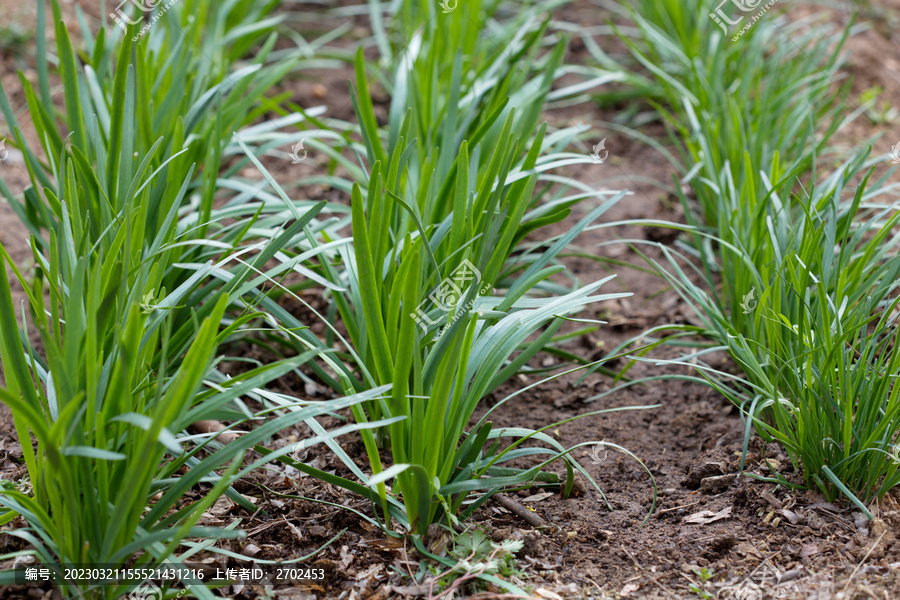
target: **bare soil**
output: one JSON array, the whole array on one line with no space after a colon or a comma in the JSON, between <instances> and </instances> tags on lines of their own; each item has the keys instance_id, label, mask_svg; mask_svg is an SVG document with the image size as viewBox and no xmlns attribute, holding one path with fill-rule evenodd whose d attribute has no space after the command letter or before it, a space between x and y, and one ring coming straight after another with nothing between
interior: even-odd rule
<instances>
[{"instance_id":1,"label":"bare soil","mask_svg":"<svg viewBox=\"0 0 900 600\"><path fill-rule=\"evenodd\" d=\"M577 455L607 497L582 481L573 496L565 499L537 488L520 492L512 498L538 515L545 525L537 530L492 500L481 509L472 524L496 539L522 539L526 545L519 555L517 580L543 598L690 598L890 599L900 597L900 506L894 493L873 509L879 518L869 523L851 506L756 480L746 474L765 476L774 468L797 482L802 480L778 447L764 448L753 438L744 476L738 474L744 427L736 408L702 384L669 380L628 388L591 402L592 397L610 389L611 381L598 373L576 388L568 377L527 392L493 411L494 426L538 427L601 409L658 405L653 408L590 416L550 431L565 446L600 440L627 448L643 461L655 477L658 494L640 465L626 455L606 448L583 448ZM348 510L316 502L323 501L373 515L369 502L278 465L240 482L239 490L257 500L254 514L223 500L210 511L209 524L226 524L238 517L249 536L229 547L259 558L285 560L311 554L338 534L335 541L302 564L326 570L326 579L274 591L277 598L388 598L427 597L428 588L416 586L408 576L419 571L421 558L410 544L390 538ZM609 321L602 330L572 344L570 350L592 358L657 324L690 322L695 319L673 291L651 274L574 258L566 264L583 281L594 281L613 271L619 275L604 291L630 290L635 296L598 306L584 316ZM681 218L675 198L646 179L672 184L672 167L653 149L611 129L597 128L597 141L606 137L610 160L571 174L599 188L626 188L633 192L602 218L606 222L634 218ZM863 90L881 85L888 100L900 97L900 53L890 27L900 14L897 0L868 8L875 27L851 39L853 84L847 102L851 111ZM330 115L348 119L353 113L345 87L351 71L302 72L283 84L301 106L328 105ZM0 477L13 480L25 474L8 410L0 406ZM900 135L896 123L876 124L863 116L840 138L849 146L882 134L874 152L884 154ZM20 264L30 265L30 251L11 209L0 201L0 240ZM586 232L576 242L585 249L619 238L671 241L658 230L632 226ZM18 57L3 56L0 76L15 108L24 104L13 70L33 68L33 45ZM604 110L586 105L573 109L549 109L547 118L556 124L580 120L597 123L612 120L624 107ZM559 12L558 19L587 25L603 25L609 14L583 0ZM33 7L11 0L0 0L0 28L13 21L33 28ZM17 193L27 185L27 177L14 155L0 167L5 183ZM346 476L346 468L323 450L314 447L305 461ZM483 411L534 380L521 376L506 384L484 403ZM604 247L604 255L639 266L643 262L626 245ZM0 597L52 598L53 590L0 589ZM258 586L221 590L228 597L247 599L265 597ZM644 377L679 371L642 362L630 374ZM361 466L366 462L360 442L348 437L344 447ZM300 427L271 441L273 448L296 441L307 433ZM303 28L303 10L317 10L317 5L290 5L294 24ZM641 129L650 136L667 141L665 129L657 122ZM597 42L611 53L622 53L622 45L607 37ZM11 538L0 535L0 554L20 548ZM321 17L314 22L321 31L340 24ZM78 3L94 18L102 17L94 4ZM594 206L584 204L570 217L573 223ZM570 60L590 60L576 45ZM447 539L436 535L431 544L436 552ZM536 364L553 367L555 359L540 358ZM360 18L353 31L365 33L365 20ZM847 14L835 12L835 21L846 22ZM719 367L734 369L723 355ZM300 382L284 380L282 386L301 386Z\"/></svg>"}]
</instances>

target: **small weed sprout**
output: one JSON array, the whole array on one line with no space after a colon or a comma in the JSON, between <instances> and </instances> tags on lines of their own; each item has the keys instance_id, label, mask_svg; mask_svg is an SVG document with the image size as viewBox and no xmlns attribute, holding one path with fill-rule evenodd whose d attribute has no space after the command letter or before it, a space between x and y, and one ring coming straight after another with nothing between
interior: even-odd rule
<instances>
[{"instance_id":1,"label":"small weed sprout","mask_svg":"<svg viewBox=\"0 0 900 600\"><path fill-rule=\"evenodd\" d=\"M458 561L453 567L436 575L430 582L429 598L451 597L455 591L467 582L486 574L509 577L520 574L514 555L523 548L524 542L520 540L504 540L500 542L493 542L479 529L458 535L449 554ZM438 595L434 595L434 586L438 582L444 588Z\"/></svg>"},{"instance_id":2,"label":"small weed sprout","mask_svg":"<svg viewBox=\"0 0 900 600\"><path fill-rule=\"evenodd\" d=\"M714 574L713 571L705 567L698 569L693 569L693 573L700 579L700 583L691 583L689 586L690 591L704 600L712 599L714 595L706 589L706 585L712 578Z\"/></svg>"}]
</instances>

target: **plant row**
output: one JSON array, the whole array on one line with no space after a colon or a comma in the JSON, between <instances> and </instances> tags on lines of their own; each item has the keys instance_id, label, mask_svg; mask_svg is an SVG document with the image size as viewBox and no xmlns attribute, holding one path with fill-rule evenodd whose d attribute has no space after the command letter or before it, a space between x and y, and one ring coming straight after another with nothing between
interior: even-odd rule
<instances>
[{"instance_id":1,"label":"plant row","mask_svg":"<svg viewBox=\"0 0 900 600\"><path fill-rule=\"evenodd\" d=\"M38 3L37 83L19 77L39 146L29 146L24 123L0 89L0 107L32 183L20 197L0 187L32 239L33 277L0 246L0 354L6 383L0 397L11 409L28 470L28 482L0 482L1 519L42 564L181 565L202 552L216 552L216 539L242 536L238 520L225 529L203 526L204 513L222 495L253 511L255 506L232 486L249 472L277 460L371 499L388 534L411 532L419 544L433 523L452 525L467 518L495 492L539 484L571 492L576 470L596 484L565 448L541 430L493 427L488 414L470 428L476 406L503 383L529 367L530 358L579 334L560 330L591 303L627 294L598 292L609 278L585 285L561 276L560 252L620 198L556 174L592 160L566 150L581 131L539 123L548 101L575 101L610 77L553 89L570 69L563 64L565 45L542 14L552 3L513 11L499 2L470 3L466 10L440 14L428 1L400 3L383 13L371 6L375 59L331 53L353 64L354 123L325 118L321 110L298 107L273 89L290 73L321 65L325 40L279 48L277 2L258 0L180 0L144 27L139 14L120 15L119 24L92 30L80 12L81 41L73 44L56 0ZM265 166L285 146L302 141L329 164L326 172L281 185ZM320 337L284 306L306 289L321 290L328 309L307 308L327 329ZM324 442L354 478L329 474L295 459L298 450ZM267 385L283 377L332 387L333 399L319 401L273 392ZM60 585L65 596L117 597L134 588L133 582L119 586ZM344 194L344 202L295 200L288 191L324 183ZM587 199L595 206L563 235L540 235ZM361 436L370 464L357 466L336 437L353 433ZM297 425L310 433L301 442L276 448L270 443L279 432ZM391 94L388 118L379 125L371 94L375 85ZM255 343L275 358L263 365L243 355ZM319 420L349 412L353 420L329 432ZM56 51L51 53L43 29L49 15L55 24ZM16 306L8 270L25 291L25 301ZM191 585L196 597L213 598L208 586ZM545 467L556 460L566 467L562 478ZM489 574L480 575L513 592L521 591ZM244 176L250 168L263 174L262 184ZM48 70L57 63L59 85Z\"/></svg>"},{"instance_id":2,"label":"plant row","mask_svg":"<svg viewBox=\"0 0 900 600\"><path fill-rule=\"evenodd\" d=\"M845 86L839 86L844 44L852 29L837 30L820 16L794 22L768 14L734 42L709 16L713 4L700 0L685 3L658 0L642 2L628 15L637 25L637 34L623 37L641 68L628 76L626 90L607 100L635 97L651 98L676 137L683 177L675 183L688 219L680 247L662 247L662 259L653 263L701 319L702 327L684 327L681 334L699 334L712 341L678 362L695 367L712 386L739 406L747 419L747 437L753 428L767 442L779 442L803 477L803 483L779 473L770 479L786 486L816 488L830 500L842 494L871 517L867 504L900 483L896 441L900 426L900 389L894 384L900 372L900 355L896 351L899 260L897 232L898 205L885 198L895 186L888 183L889 171L874 179L881 158L869 159L869 151L840 152L829 144L834 134L854 116L844 117ZM741 370L739 375L714 369L703 358L715 351L727 351Z\"/></svg>"}]
</instances>

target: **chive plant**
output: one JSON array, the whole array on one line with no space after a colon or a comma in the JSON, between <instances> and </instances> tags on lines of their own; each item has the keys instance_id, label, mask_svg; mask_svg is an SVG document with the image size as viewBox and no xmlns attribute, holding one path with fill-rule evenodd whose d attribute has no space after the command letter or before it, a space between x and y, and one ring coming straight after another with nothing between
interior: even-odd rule
<instances>
[{"instance_id":1,"label":"chive plant","mask_svg":"<svg viewBox=\"0 0 900 600\"><path fill-rule=\"evenodd\" d=\"M155 566L162 562L181 564L178 548L188 538L241 537L241 531L200 526L197 522L234 481L278 454L240 469L244 451L282 429L369 400L385 391L383 387L357 396L308 406L285 398L282 405L291 409L224 446L211 439L190 441L180 433L192 423L224 414L239 425L249 420L231 407L239 398L256 395L270 381L291 371L308 359L303 356L254 369L236 378L211 385L204 380L214 377L214 352L223 341L239 333L249 314L219 331L230 296L220 293L209 316L175 332L171 318L162 320L135 301L121 306L102 294L100 281L103 271L122 259L102 253L86 256L65 254L74 240L64 235L50 249L61 256L43 271L49 286L37 285L28 290L29 313L21 312L22 321L35 320L20 331L40 334L40 348L22 344L5 268L11 267L23 285L28 284L0 245L3 269L0 275L0 350L6 381L0 399L11 408L18 438L35 442L22 445L30 484L0 482L0 521L7 523L21 515L28 525L6 531L28 543L35 557L62 577L57 564ZM66 581L58 588L67 597L117 598L134 587L135 582L112 586ZM307 447L357 429L351 426L302 441ZM214 484L199 500L188 500L186 493L203 482ZM82 286L83 295L64 294L57 282ZM200 598L213 598L207 587L192 585L192 592ZM102 309L116 317L105 326L94 316ZM177 356L176 336L186 337L184 356ZM11 585L13 573L4 573L0 580ZM232 491L233 500L253 506Z\"/></svg>"},{"instance_id":2,"label":"chive plant","mask_svg":"<svg viewBox=\"0 0 900 600\"><path fill-rule=\"evenodd\" d=\"M22 81L41 149L30 149L4 92L0 91L0 107L23 153L32 183L21 199L0 187L31 235L37 275L32 284L0 245L1 358L7 382L0 398L11 406L20 440L35 438L25 455L33 491L3 482L0 497L5 523L22 515L28 526L14 531L44 563L145 564L180 561L207 545L185 539L241 535L197 526L202 513L222 494L251 507L229 483L293 449L265 449L262 443L278 430L303 422L316 434L301 444L326 443L361 481L361 485L295 462L296 467L380 502L385 513L419 534L433 522L469 515L497 489L560 481L542 469L553 460L565 460L567 494L579 465L543 430L495 430L484 418L471 432L464 431L477 403L550 343L566 317L597 301L624 295L596 293L606 280L572 290L550 278L562 272L555 259L571 240L618 200L551 174L553 169L592 161L563 151L578 132L574 127L552 132L537 120L548 98L579 94L587 84L550 92L562 69L563 42L548 43L547 24L530 9L506 24L492 19L499 3L485 3L435 22L428 3L395 5L410 46L398 53L379 24L376 39L385 57L402 54L392 78L381 81L394 95L387 128L377 126L362 54L357 57L354 102L360 127L316 121L312 110L248 127L265 109L275 108L266 91L299 63L288 54L275 54L271 0L183 0L148 28L101 28L95 37L81 14L83 51L77 53L53 0L58 62L65 100L64 114L53 112L45 39L40 38L38 88ZM351 179L328 179L351 195L351 208L326 206L338 219L319 219L327 204L291 200L258 159L282 140L273 133L284 126L306 127L305 120L320 127L316 147L333 157ZM275 301L276 294L292 291L278 280L291 270L326 288L348 332L345 340L335 327L323 343ZM247 331L272 324L296 355L228 378L219 369L224 344L250 341ZM312 404L264 391L265 383L305 366L346 397ZM182 433L191 423L212 418L241 422L270 419L231 443ZM526 236L567 216L575 202L598 197L603 201L563 236L523 245ZM374 476L363 474L334 439L337 435L361 431ZM236 175L249 163L261 170L278 196L265 194ZM116 597L129 589L65 584L66 595ZM357 422L327 433L315 417L350 409ZM394 461L384 470L373 432L385 426ZM7 266L27 291L26 311L13 306ZM343 158L337 150L358 129L359 166ZM528 470L503 467L504 462L538 455L545 460ZM200 501L186 501L185 493L201 482L215 485ZM264 456L241 469L243 452L252 446ZM449 55L443 50L458 35L467 51ZM264 407L254 413L242 399L246 396ZM388 495L384 483L395 476L395 494ZM194 586L198 597L212 597L208 589ZM240 61L261 43L250 64ZM224 168L226 156L245 154ZM532 439L548 447L522 447ZM114 485L130 476L133 486Z\"/></svg>"},{"instance_id":3,"label":"chive plant","mask_svg":"<svg viewBox=\"0 0 900 600\"><path fill-rule=\"evenodd\" d=\"M98 216L121 210L123 200L138 190L116 186L120 178L130 185L141 169L160 174L150 182L148 191L152 204L143 224L151 233L160 228L190 168L204 164L203 173L192 175L187 193L198 213L198 230L194 237L202 240L210 216L218 171L234 130L252 120L265 93L296 64L290 59L266 66L266 58L275 42L272 19L263 19L261 29L254 21L265 15L256 10L243 16L251 20L225 33L223 29L231 16L259 2L229 2L221 6L201 0L189 0L175 4L135 43L136 24L125 33L120 27L102 25L95 37L83 23L82 45L89 60L78 66L79 61L61 17L57 0L52 0L59 59L64 88L66 132L57 131L46 67L39 69L38 90L22 77L30 121L39 132L43 156L58 157L69 142L76 147L77 167L84 172L89 165L97 165L98 193L87 197L79 212ZM17 124L17 118L4 95L0 95L0 107L25 157L27 168L39 184L26 191L24 203L5 193L14 209L40 244L39 229L48 227L54 216L38 195L42 187L64 187L66 174L59 164L42 164L36 151L28 147ZM251 63L234 69L230 43L240 47L258 42L265 35L263 46ZM84 219L94 241L100 238L99 218ZM38 66L49 64L47 51L37 57ZM205 25L218 33L204 36ZM194 12L203 10L203 18L194 18ZM46 49L45 39L38 47ZM45 4L38 3L41 14Z\"/></svg>"},{"instance_id":4,"label":"chive plant","mask_svg":"<svg viewBox=\"0 0 900 600\"><path fill-rule=\"evenodd\" d=\"M565 41L548 44L548 22L529 9L508 22L496 23L490 19L498 3L475 4L464 10L436 16L425 2L404 3L393 16L401 43L391 46L389 33L376 25L376 41L390 67L375 84L386 86L391 96L387 125L380 127L376 121L367 66L361 49L355 59L354 107L358 121L364 170L351 186L352 244L343 244L312 267L331 283L332 313L346 326L346 337L333 330L359 374L340 373L340 384L359 390L391 384L390 397L352 409L358 424L384 418L397 419L382 438L367 430L362 434L373 474L369 482L385 512L416 533L424 534L432 523L468 515L499 488L526 485L541 475L540 469L517 470L500 466L507 461L546 452L567 462L567 493L576 464L561 446L543 433L520 429L495 432L487 421L466 432L468 422L479 402L549 344L567 316L581 311L587 304L628 294L596 294L603 281L571 290L549 279L564 269L554 260L570 241L619 199L592 190L566 195L549 171L555 168L592 162L590 157L562 152L579 131L575 127L553 132L537 122L560 72ZM602 201L564 235L551 242L519 247L526 236L567 216L575 202L599 197ZM500 437L542 441L553 449L499 448ZM394 465L385 469L379 454L379 442L390 445ZM345 219L326 228L326 241L339 240ZM384 482L393 477L402 508L387 493ZM457 53L445 51L455 39L463 45ZM462 506L471 491L479 492L463 511Z\"/></svg>"},{"instance_id":5,"label":"chive plant","mask_svg":"<svg viewBox=\"0 0 900 600\"><path fill-rule=\"evenodd\" d=\"M821 163L837 155L827 147L829 139L841 124L839 94L831 84L840 77L841 49L850 29L835 33L827 26L775 25L768 16L735 43L707 18L709 3L698 3L648 2L632 14L640 32L638 40L628 39L633 55L651 74L630 77L635 88L664 103L667 120L682 140L685 177L697 198L696 205L680 194L689 219L687 252L664 248L668 268L656 267L694 308L706 326L701 331L719 344L690 357L710 383L743 408L749 421L766 441L780 441L797 467L802 464L806 486L819 489L830 499L842 493L868 514L865 504L899 483L894 445L899 428L894 380L900 373L894 351L898 267L896 227L898 206L876 200L891 189L883 179L870 183L865 152L855 154L823 177ZM743 378L716 371L701 361L704 352L726 349L744 371ZM786 31L792 43L779 43ZM779 474L775 480L792 485Z\"/></svg>"},{"instance_id":6,"label":"chive plant","mask_svg":"<svg viewBox=\"0 0 900 600\"><path fill-rule=\"evenodd\" d=\"M24 154L32 184L19 199L1 187L30 233L37 272L32 284L0 244L0 352L6 383L0 399L10 406L28 470L30 487L0 482L0 505L4 524L21 515L28 525L6 532L25 541L44 564L156 565L165 560L180 564L184 539L234 537L242 533L199 526L200 517L224 493L247 508L254 506L229 486L234 480L292 448L240 468L245 450L302 421L316 432L304 445L325 442L336 447L335 436L380 422L325 432L315 417L379 397L387 388L375 387L362 394L314 404L264 392L264 385L321 355L318 348L227 378L219 369L222 345L243 339L257 322L278 323L278 317L259 307L280 272L268 264L282 247L302 245L324 203L286 202L266 216L262 202L245 212L213 207L221 156L233 141L231 132L252 117L254 103L288 67L280 64L219 78L210 71L172 71L199 59L175 41L163 20L137 41L133 24L110 53L103 49L114 33L101 28L96 38L86 39L92 61L77 68L74 49L60 20L56 38L65 99L62 135L50 103L43 103L48 73L42 72L37 92L22 79L44 160L27 145L5 93L0 90L0 106ZM206 46L224 51L261 32L253 2L220 4L196 3L213 11L184 32ZM184 431L197 420L220 419L244 423L267 418L267 422L225 445L212 436L185 436ZM134 582L112 587L66 581L60 588L66 596L116 598L134 587ZM8 267L27 292L23 307L13 306ZM201 482L214 485L199 501L185 495ZM160 102L135 110L141 94ZM250 19L249 23L224 25L230 15ZM213 598L208 588L192 586L197 597ZM257 400L264 409L251 411L244 399ZM294 326L291 333L300 339L309 332ZM43 3L38 5L40 21L46 17ZM0 581L11 583L9 572Z\"/></svg>"}]
</instances>

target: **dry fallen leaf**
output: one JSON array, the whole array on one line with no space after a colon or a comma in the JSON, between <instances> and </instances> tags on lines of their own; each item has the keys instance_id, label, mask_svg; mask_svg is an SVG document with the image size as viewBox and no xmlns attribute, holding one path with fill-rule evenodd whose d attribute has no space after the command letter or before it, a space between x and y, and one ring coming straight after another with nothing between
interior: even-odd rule
<instances>
[{"instance_id":1,"label":"dry fallen leaf","mask_svg":"<svg viewBox=\"0 0 900 600\"><path fill-rule=\"evenodd\" d=\"M640 587L640 585L636 583L629 583L624 586L620 592L620 596L624 597L627 596L633 592L637 591Z\"/></svg>"},{"instance_id":2,"label":"dry fallen leaf","mask_svg":"<svg viewBox=\"0 0 900 600\"><path fill-rule=\"evenodd\" d=\"M391 587L395 595L404 596L424 596L428 594L429 590L428 586L411 585L407 586L395 586L397 585Z\"/></svg>"},{"instance_id":3,"label":"dry fallen leaf","mask_svg":"<svg viewBox=\"0 0 900 600\"><path fill-rule=\"evenodd\" d=\"M806 558L810 556L814 555L818 553L818 548L817 544L809 544L802 546L800 554L801 558Z\"/></svg>"},{"instance_id":4,"label":"dry fallen leaf","mask_svg":"<svg viewBox=\"0 0 900 600\"><path fill-rule=\"evenodd\" d=\"M730 506L716 513L708 510L695 513L685 518L683 522L687 523L705 525L722 519L729 518L732 512L732 507Z\"/></svg>"},{"instance_id":5,"label":"dry fallen leaf","mask_svg":"<svg viewBox=\"0 0 900 600\"><path fill-rule=\"evenodd\" d=\"M539 588L535 590L536 595L540 596L541 598L545 598L549 600L564 600L561 596L545 588Z\"/></svg>"},{"instance_id":6,"label":"dry fallen leaf","mask_svg":"<svg viewBox=\"0 0 900 600\"><path fill-rule=\"evenodd\" d=\"M786 509L782 509L778 511L778 512L793 524L795 525L803 519L798 514L790 510Z\"/></svg>"},{"instance_id":7,"label":"dry fallen leaf","mask_svg":"<svg viewBox=\"0 0 900 600\"><path fill-rule=\"evenodd\" d=\"M521 500L521 502L538 502L554 496L556 494L553 492L547 492L545 493L541 493L529 496Z\"/></svg>"},{"instance_id":8,"label":"dry fallen leaf","mask_svg":"<svg viewBox=\"0 0 900 600\"><path fill-rule=\"evenodd\" d=\"M762 492L761 497L767 501L773 508L778 509L783 509L783 503L777 498L772 494L768 492Z\"/></svg>"},{"instance_id":9,"label":"dry fallen leaf","mask_svg":"<svg viewBox=\"0 0 900 600\"><path fill-rule=\"evenodd\" d=\"M287 519L284 519L284 521L297 537L298 541L303 539L303 535L299 528Z\"/></svg>"},{"instance_id":10,"label":"dry fallen leaf","mask_svg":"<svg viewBox=\"0 0 900 600\"><path fill-rule=\"evenodd\" d=\"M366 545L371 546L383 551L398 551L403 549L404 545L403 540L391 537L387 537L387 538L379 540L378 539L364 542Z\"/></svg>"},{"instance_id":11,"label":"dry fallen leaf","mask_svg":"<svg viewBox=\"0 0 900 600\"><path fill-rule=\"evenodd\" d=\"M352 553L347 545L343 545L340 550L341 565L345 571L353 561L354 557Z\"/></svg>"},{"instance_id":12,"label":"dry fallen leaf","mask_svg":"<svg viewBox=\"0 0 900 600\"><path fill-rule=\"evenodd\" d=\"M740 554L744 556L748 556L757 558L762 560L763 556L759 551L754 545L746 542L740 542L735 547L735 551Z\"/></svg>"},{"instance_id":13,"label":"dry fallen leaf","mask_svg":"<svg viewBox=\"0 0 900 600\"><path fill-rule=\"evenodd\" d=\"M226 497L222 495L215 503L209 511L210 514L216 517L223 517L234 507L234 503Z\"/></svg>"},{"instance_id":14,"label":"dry fallen leaf","mask_svg":"<svg viewBox=\"0 0 900 600\"><path fill-rule=\"evenodd\" d=\"M371 566L366 570L355 575L355 579L358 581L365 579L371 583L372 582L383 578L382 572L384 569L384 565L379 563Z\"/></svg>"}]
</instances>

